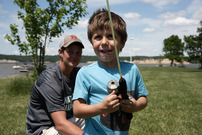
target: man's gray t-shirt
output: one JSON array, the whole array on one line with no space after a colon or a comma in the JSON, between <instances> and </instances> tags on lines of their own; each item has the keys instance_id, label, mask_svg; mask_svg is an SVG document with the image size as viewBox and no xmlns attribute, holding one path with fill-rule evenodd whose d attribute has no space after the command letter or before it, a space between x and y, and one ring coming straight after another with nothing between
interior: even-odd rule
<instances>
[{"instance_id":1,"label":"man's gray t-shirt","mask_svg":"<svg viewBox=\"0 0 202 135\"><path fill-rule=\"evenodd\" d=\"M33 87L31 96L30 98L29 107L27 111L26 128L26 133L36 135L41 134L42 130L50 127L54 125L53 121L50 115L51 112L60 111L66 111L67 117L67 119L71 117L72 117L72 92L73 92L76 75L79 69L80 68L74 68L71 74L71 75L70 79L66 78L62 73L58 62L51 67L42 72L39 77L36 81Z\"/></svg>"}]
</instances>

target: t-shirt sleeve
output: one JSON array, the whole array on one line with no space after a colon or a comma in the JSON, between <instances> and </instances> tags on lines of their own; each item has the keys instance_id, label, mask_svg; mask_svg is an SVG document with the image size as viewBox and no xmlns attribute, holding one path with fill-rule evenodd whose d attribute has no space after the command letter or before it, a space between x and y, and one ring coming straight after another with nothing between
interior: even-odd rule
<instances>
[{"instance_id":1,"label":"t-shirt sleeve","mask_svg":"<svg viewBox=\"0 0 202 135\"><path fill-rule=\"evenodd\" d=\"M44 99L44 101L46 105L47 111L50 112L60 111L65 110L64 105L64 100L62 90L62 86L59 85L55 80L56 79L48 79L51 81L47 81L41 84L40 83L39 90Z\"/></svg>"}]
</instances>

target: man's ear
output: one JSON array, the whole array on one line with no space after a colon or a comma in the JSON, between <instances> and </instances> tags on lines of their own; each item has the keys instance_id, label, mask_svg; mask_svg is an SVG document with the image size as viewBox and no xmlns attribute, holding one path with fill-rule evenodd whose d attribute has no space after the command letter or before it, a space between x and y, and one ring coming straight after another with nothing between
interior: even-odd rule
<instances>
[{"instance_id":1,"label":"man's ear","mask_svg":"<svg viewBox=\"0 0 202 135\"><path fill-rule=\"evenodd\" d=\"M63 55L63 51L60 47L60 49L58 49L58 53L60 56Z\"/></svg>"}]
</instances>

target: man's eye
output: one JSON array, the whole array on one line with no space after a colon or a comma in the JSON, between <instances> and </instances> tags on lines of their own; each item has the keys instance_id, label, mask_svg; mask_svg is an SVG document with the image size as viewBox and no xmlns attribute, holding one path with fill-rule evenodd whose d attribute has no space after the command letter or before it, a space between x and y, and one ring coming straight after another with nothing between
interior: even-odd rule
<instances>
[{"instance_id":1,"label":"man's eye","mask_svg":"<svg viewBox=\"0 0 202 135\"><path fill-rule=\"evenodd\" d=\"M70 55L73 54L73 51L68 51L66 52Z\"/></svg>"},{"instance_id":2,"label":"man's eye","mask_svg":"<svg viewBox=\"0 0 202 135\"><path fill-rule=\"evenodd\" d=\"M77 52L76 55L79 56L83 53L80 52Z\"/></svg>"}]
</instances>

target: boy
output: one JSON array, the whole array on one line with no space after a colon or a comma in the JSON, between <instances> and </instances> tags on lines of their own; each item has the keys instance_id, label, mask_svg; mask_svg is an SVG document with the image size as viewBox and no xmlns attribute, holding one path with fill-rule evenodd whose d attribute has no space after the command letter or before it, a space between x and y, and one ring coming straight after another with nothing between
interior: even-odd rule
<instances>
[{"instance_id":1,"label":"boy","mask_svg":"<svg viewBox=\"0 0 202 135\"><path fill-rule=\"evenodd\" d=\"M52 66L41 73L39 77L36 81L34 85L30 99L29 106L27 111L26 128L26 133L29 135L61 135L59 134L68 135L73 135L77 134L78 135L83 133L83 129L80 129L84 127L84 119L79 119L73 116L72 107L72 95L74 88L74 86L76 75L80 67L76 67L80 62L82 51L84 47L80 39L73 35L67 36L61 41L58 52L60 57L60 61L56 63Z\"/></svg>"},{"instance_id":2,"label":"boy","mask_svg":"<svg viewBox=\"0 0 202 135\"><path fill-rule=\"evenodd\" d=\"M114 43L112 35L108 13L107 9L99 9L92 15L89 21L88 30L88 39L92 44L95 52L98 58L96 62L88 66L84 67L78 72L76 81L75 85L75 89L73 99L73 111L75 116L81 118L85 118L85 126L83 134L92 135L92 134L101 135L128 134L132 113L141 110L145 108L147 104L147 99L146 97L148 93L143 82L141 75L136 65L129 63L124 62L120 62L123 77L126 81L127 85L127 91L131 100L121 100L121 95L117 95L115 91L108 93L107 83L113 80L119 81L120 76L115 53ZM126 25L123 19L115 13L111 12L115 34L118 53L122 50L124 46L127 39ZM127 114L126 117L122 117L123 112Z\"/></svg>"}]
</instances>

